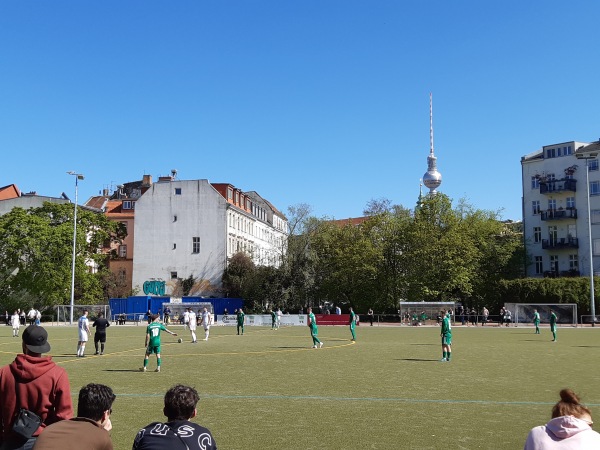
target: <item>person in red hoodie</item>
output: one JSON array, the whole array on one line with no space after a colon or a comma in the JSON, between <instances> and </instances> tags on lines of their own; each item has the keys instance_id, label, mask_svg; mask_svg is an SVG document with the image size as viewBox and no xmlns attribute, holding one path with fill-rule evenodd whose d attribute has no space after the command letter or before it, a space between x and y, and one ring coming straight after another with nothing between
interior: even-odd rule
<instances>
[{"instance_id":1,"label":"person in red hoodie","mask_svg":"<svg viewBox=\"0 0 600 450\"><path fill-rule=\"evenodd\" d=\"M11 364L0 368L0 397L2 401L0 405L0 450L14 450L19 449L28 450L32 448L37 437L46 426L61 420L71 419L74 415L68 376L65 370L55 364L50 356L45 357L41 355L50 351L47 332L42 326L32 325L26 328L22 334L22 346L23 354L19 354ZM29 440L12 431L14 419L21 408L26 408L41 417L42 423Z\"/></svg>"}]
</instances>

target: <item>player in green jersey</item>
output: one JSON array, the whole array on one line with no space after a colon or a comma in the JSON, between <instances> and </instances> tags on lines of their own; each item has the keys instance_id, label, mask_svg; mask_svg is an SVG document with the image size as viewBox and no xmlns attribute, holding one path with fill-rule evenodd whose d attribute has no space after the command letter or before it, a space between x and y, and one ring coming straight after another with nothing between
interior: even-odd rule
<instances>
[{"instance_id":1,"label":"player in green jersey","mask_svg":"<svg viewBox=\"0 0 600 450\"><path fill-rule=\"evenodd\" d=\"M540 315L536 308L534 311L534 313L533 322L535 326L535 334L540 334L539 326L540 320Z\"/></svg>"},{"instance_id":2,"label":"player in green jersey","mask_svg":"<svg viewBox=\"0 0 600 450\"><path fill-rule=\"evenodd\" d=\"M355 314L352 307L350 307L350 312L349 325L350 331L352 335L352 339L350 340L354 341L356 340L355 329L355 323L356 319Z\"/></svg>"},{"instance_id":3,"label":"player in green jersey","mask_svg":"<svg viewBox=\"0 0 600 450\"><path fill-rule=\"evenodd\" d=\"M315 316L312 312L312 308L310 306L307 310L308 318L308 325L310 329L313 342L313 348L319 348L323 347L323 342L320 341L317 336L318 334L318 329Z\"/></svg>"},{"instance_id":4,"label":"player in green jersey","mask_svg":"<svg viewBox=\"0 0 600 450\"><path fill-rule=\"evenodd\" d=\"M237 334L240 335L240 330L241 328L241 333L243 336L244 332L245 315L242 309L243 308L239 308L237 312Z\"/></svg>"},{"instance_id":5,"label":"player in green jersey","mask_svg":"<svg viewBox=\"0 0 600 450\"><path fill-rule=\"evenodd\" d=\"M449 362L451 359L451 355L452 335L450 317L443 310L440 312L443 318L441 326L442 349L443 353L443 358L440 360L443 362Z\"/></svg>"},{"instance_id":6,"label":"player in green jersey","mask_svg":"<svg viewBox=\"0 0 600 450\"><path fill-rule=\"evenodd\" d=\"M277 315L276 311L275 311L271 309L270 313L272 318L272 330L276 330L277 328Z\"/></svg>"},{"instance_id":7,"label":"player in green jersey","mask_svg":"<svg viewBox=\"0 0 600 450\"><path fill-rule=\"evenodd\" d=\"M150 354L155 353L157 360L157 365L156 372L160 372L161 368L161 347L160 332L164 331L174 336L177 336L177 334L167 329L164 324L158 322L159 316L157 315L151 315L151 323L147 326L145 343L146 351L143 366L139 371L146 372Z\"/></svg>"},{"instance_id":8,"label":"player in green jersey","mask_svg":"<svg viewBox=\"0 0 600 450\"><path fill-rule=\"evenodd\" d=\"M554 311L550 310L550 329L553 335L553 342L557 341L556 333L557 331L557 317Z\"/></svg>"}]
</instances>

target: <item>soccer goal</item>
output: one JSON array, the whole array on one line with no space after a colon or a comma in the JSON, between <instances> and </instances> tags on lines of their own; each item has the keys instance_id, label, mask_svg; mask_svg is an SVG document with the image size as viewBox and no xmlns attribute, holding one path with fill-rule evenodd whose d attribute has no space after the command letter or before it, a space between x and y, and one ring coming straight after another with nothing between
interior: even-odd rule
<instances>
[{"instance_id":1,"label":"soccer goal","mask_svg":"<svg viewBox=\"0 0 600 450\"><path fill-rule=\"evenodd\" d=\"M452 313L451 319L454 320L455 302L400 302L400 308L399 313L403 324L419 325L432 324L437 323L441 310L448 311L449 309Z\"/></svg>"},{"instance_id":2,"label":"soccer goal","mask_svg":"<svg viewBox=\"0 0 600 450\"><path fill-rule=\"evenodd\" d=\"M104 315L104 317L110 320L110 309L109 305L75 305L73 308L73 322L75 323L83 314L85 310L89 311L88 317L91 319L95 319L101 311ZM58 305L55 307L56 311L56 320L59 325L66 325L70 323L70 319L71 305Z\"/></svg>"},{"instance_id":3,"label":"soccer goal","mask_svg":"<svg viewBox=\"0 0 600 450\"><path fill-rule=\"evenodd\" d=\"M577 326L577 304L537 304L515 303L507 303L504 305L512 314L513 322L515 325L522 324L532 324L535 310L540 314L540 319L541 323L549 323L551 311L553 311L557 317L557 324L564 325Z\"/></svg>"}]
</instances>

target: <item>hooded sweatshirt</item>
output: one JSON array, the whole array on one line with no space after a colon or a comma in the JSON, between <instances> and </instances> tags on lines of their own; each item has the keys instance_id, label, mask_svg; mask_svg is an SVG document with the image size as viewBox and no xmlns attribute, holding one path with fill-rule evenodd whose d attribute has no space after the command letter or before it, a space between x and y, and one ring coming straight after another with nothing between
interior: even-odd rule
<instances>
[{"instance_id":1,"label":"hooded sweatshirt","mask_svg":"<svg viewBox=\"0 0 600 450\"><path fill-rule=\"evenodd\" d=\"M66 371L54 363L51 357L41 357L19 354L11 364L0 368L0 444L6 441L18 439L17 435L12 432L12 425L15 417L20 408L25 408L37 414L42 420L42 424L34 434L35 437L42 431L44 427L60 420L73 418L73 409L70 390L70 385Z\"/></svg>"},{"instance_id":2,"label":"hooded sweatshirt","mask_svg":"<svg viewBox=\"0 0 600 450\"><path fill-rule=\"evenodd\" d=\"M532 429L527 438L525 445L524 450L585 449L600 449L600 434L592 430L588 423L573 416L561 416L551 420L544 426L539 426Z\"/></svg>"}]
</instances>

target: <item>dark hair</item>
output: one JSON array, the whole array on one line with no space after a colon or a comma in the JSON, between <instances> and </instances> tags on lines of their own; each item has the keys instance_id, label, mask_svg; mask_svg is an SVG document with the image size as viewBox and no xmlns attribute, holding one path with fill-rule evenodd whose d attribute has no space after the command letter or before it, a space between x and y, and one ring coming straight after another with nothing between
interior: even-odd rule
<instances>
[{"instance_id":1,"label":"dark hair","mask_svg":"<svg viewBox=\"0 0 600 450\"><path fill-rule=\"evenodd\" d=\"M591 411L585 406L581 404L578 396L570 389L562 389L560 393L561 400L552 408L552 418L564 416L573 416L580 418L585 415L589 415L591 418Z\"/></svg>"},{"instance_id":2,"label":"dark hair","mask_svg":"<svg viewBox=\"0 0 600 450\"><path fill-rule=\"evenodd\" d=\"M104 412L111 410L114 401L116 397L111 388L101 384L90 383L82 388L79 393L77 415L79 417L84 417L96 421L100 420L102 417Z\"/></svg>"},{"instance_id":3,"label":"dark hair","mask_svg":"<svg viewBox=\"0 0 600 450\"><path fill-rule=\"evenodd\" d=\"M192 387L181 385L175 385L166 392L164 399L164 415L170 420L185 420L189 419L194 415L194 411L199 400L198 392Z\"/></svg>"}]
</instances>

